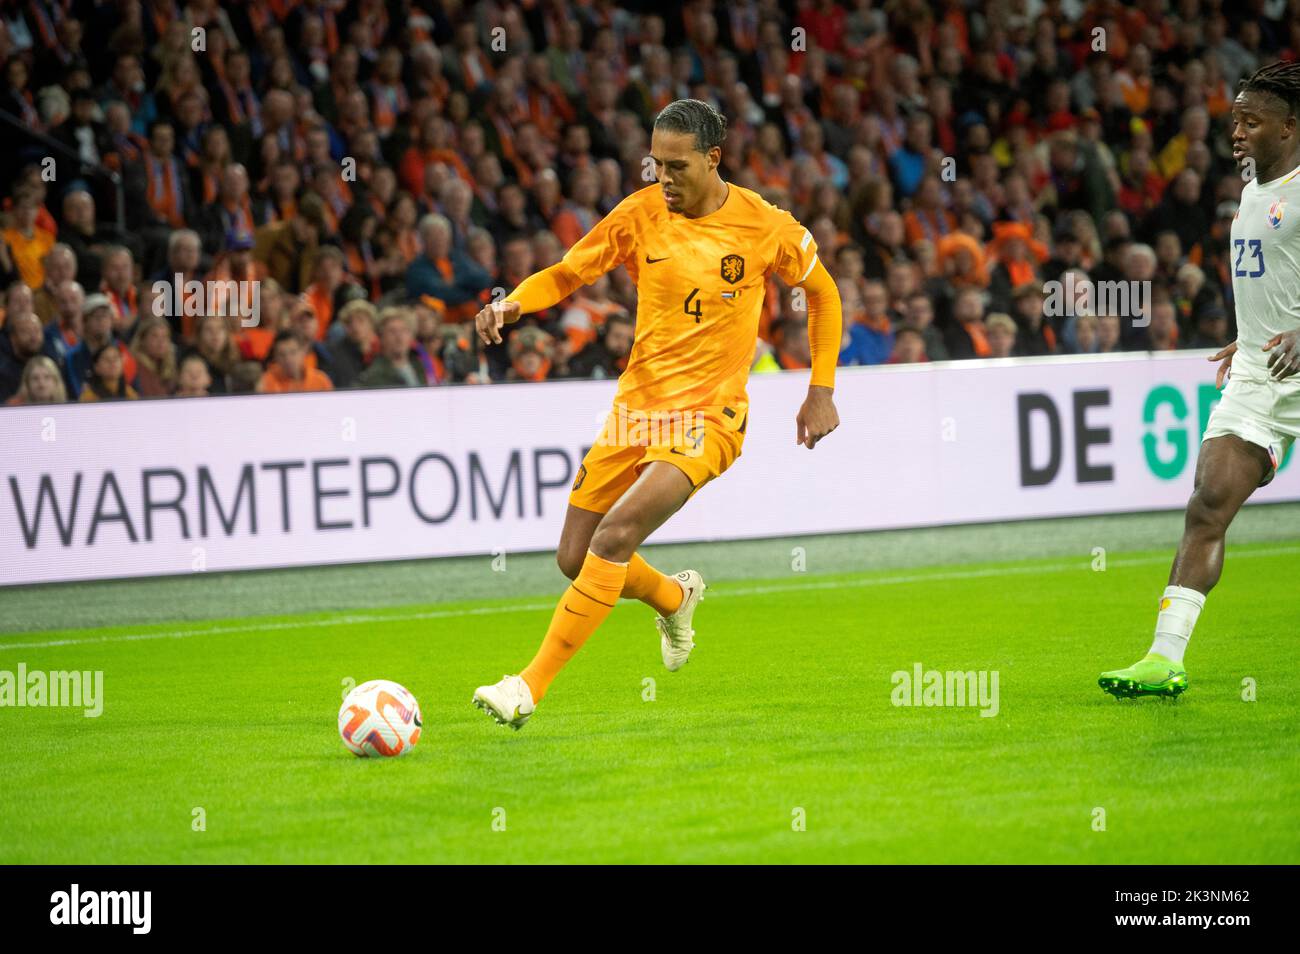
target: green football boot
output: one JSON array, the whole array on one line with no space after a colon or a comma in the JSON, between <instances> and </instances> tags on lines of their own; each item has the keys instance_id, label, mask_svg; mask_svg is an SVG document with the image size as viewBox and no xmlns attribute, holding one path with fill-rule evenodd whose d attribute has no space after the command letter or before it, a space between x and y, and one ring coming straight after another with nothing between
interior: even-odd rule
<instances>
[{"instance_id":1,"label":"green football boot","mask_svg":"<svg viewBox=\"0 0 1300 954\"><path fill-rule=\"evenodd\" d=\"M1097 683L1102 689L1118 698L1132 698L1146 696L1162 696L1175 697L1185 691L1188 685L1188 677L1182 665L1158 654L1151 653L1128 668L1102 673Z\"/></svg>"}]
</instances>

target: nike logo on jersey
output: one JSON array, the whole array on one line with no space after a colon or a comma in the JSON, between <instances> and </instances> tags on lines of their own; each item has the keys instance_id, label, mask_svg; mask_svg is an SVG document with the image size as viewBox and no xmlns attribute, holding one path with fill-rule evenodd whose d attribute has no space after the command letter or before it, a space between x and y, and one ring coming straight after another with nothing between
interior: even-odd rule
<instances>
[{"instance_id":1,"label":"nike logo on jersey","mask_svg":"<svg viewBox=\"0 0 1300 954\"><path fill-rule=\"evenodd\" d=\"M646 264L651 264L659 262L666 260L671 257L654 258L652 259L647 253L645 260Z\"/></svg>"}]
</instances>

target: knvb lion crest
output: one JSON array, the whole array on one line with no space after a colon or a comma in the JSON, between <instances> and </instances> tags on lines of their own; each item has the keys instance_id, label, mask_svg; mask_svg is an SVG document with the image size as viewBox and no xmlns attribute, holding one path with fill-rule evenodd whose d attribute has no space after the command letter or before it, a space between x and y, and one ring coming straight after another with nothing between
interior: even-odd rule
<instances>
[{"instance_id":1,"label":"knvb lion crest","mask_svg":"<svg viewBox=\"0 0 1300 954\"><path fill-rule=\"evenodd\" d=\"M737 254L729 254L721 258L721 277L730 284L735 284L744 277L744 258Z\"/></svg>"}]
</instances>

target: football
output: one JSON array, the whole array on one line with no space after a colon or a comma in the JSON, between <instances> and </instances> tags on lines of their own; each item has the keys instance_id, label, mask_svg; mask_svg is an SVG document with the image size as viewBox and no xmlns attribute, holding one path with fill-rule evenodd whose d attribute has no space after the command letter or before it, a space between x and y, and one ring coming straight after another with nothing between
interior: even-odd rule
<instances>
[{"instance_id":1,"label":"football","mask_svg":"<svg viewBox=\"0 0 1300 954\"><path fill-rule=\"evenodd\" d=\"M419 706L413 695L401 685L387 680L372 680L354 687L344 699L338 715L338 730L344 745L358 757L393 757L408 754L420 739L422 721Z\"/></svg>"}]
</instances>

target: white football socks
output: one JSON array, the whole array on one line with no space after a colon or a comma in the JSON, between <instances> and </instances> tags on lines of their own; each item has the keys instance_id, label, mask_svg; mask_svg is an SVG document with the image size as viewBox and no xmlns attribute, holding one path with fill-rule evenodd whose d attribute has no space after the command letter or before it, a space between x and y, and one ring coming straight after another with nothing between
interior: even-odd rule
<instances>
[{"instance_id":1,"label":"white football socks","mask_svg":"<svg viewBox=\"0 0 1300 954\"><path fill-rule=\"evenodd\" d=\"M1162 597L1156 625L1154 641L1149 652L1164 656L1181 665L1187 644L1206 598L1204 594L1188 588L1171 585L1166 588Z\"/></svg>"}]
</instances>

